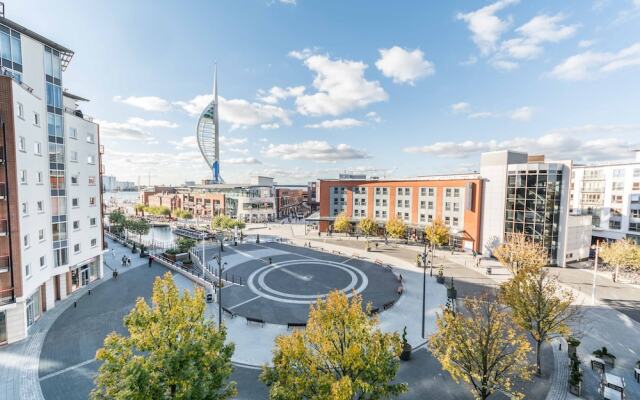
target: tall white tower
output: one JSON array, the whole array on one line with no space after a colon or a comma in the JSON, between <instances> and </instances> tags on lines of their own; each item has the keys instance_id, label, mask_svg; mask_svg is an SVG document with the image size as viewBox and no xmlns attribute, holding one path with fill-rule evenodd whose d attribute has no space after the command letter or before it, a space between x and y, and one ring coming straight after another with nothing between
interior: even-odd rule
<instances>
[{"instance_id":1,"label":"tall white tower","mask_svg":"<svg viewBox=\"0 0 640 400\"><path fill-rule=\"evenodd\" d=\"M219 127L218 104L217 81L217 64L214 71L213 95L213 99L205 108L200 116L197 127L197 140L200 151L207 164L212 170L213 183L224 183L220 175L219 156Z\"/></svg>"}]
</instances>

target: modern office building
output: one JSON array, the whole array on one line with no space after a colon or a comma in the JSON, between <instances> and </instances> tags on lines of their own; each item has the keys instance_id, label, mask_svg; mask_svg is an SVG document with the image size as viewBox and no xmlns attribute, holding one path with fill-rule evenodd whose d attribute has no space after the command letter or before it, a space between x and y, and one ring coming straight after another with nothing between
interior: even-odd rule
<instances>
[{"instance_id":1,"label":"modern office building","mask_svg":"<svg viewBox=\"0 0 640 400\"><path fill-rule=\"evenodd\" d=\"M594 241L601 240L608 241L629 238L640 244L640 150L635 150L635 161L590 164L592 165L575 165L571 178L571 211L581 215L590 215L592 219Z\"/></svg>"},{"instance_id":2,"label":"modern office building","mask_svg":"<svg viewBox=\"0 0 640 400\"><path fill-rule=\"evenodd\" d=\"M115 191L116 183L116 177L114 176L110 176L104 175L102 181L103 192L108 192Z\"/></svg>"},{"instance_id":3,"label":"modern office building","mask_svg":"<svg viewBox=\"0 0 640 400\"><path fill-rule=\"evenodd\" d=\"M320 203L319 228L321 232L328 232L337 216L344 213L355 227L362 218L370 217L377 221L381 230L386 222L392 217L400 218L408 226L411 238L422 240L425 227L440 218L450 229L453 244L462 248L479 251L480 247L480 234L483 182L478 174L461 175L426 176L412 179L384 180L331 179L320 180L318 184L318 198Z\"/></svg>"},{"instance_id":4,"label":"modern office building","mask_svg":"<svg viewBox=\"0 0 640 400\"><path fill-rule=\"evenodd\" d=\"M73 291L102 276L102 258L103 244L101 196L101 151L98 126L82 113L76 102L86 100L63 90L63 74L73 55L73 51L0 16L0 128L0 304L0 344L13 342L24 338L36 320Z\"/></svg>"},{"instance_id":5,"label":"modern office building","mask_svg":"<svg viewBox=\"0 0 640 400\"><path fill-rule=\"evenodd\" d=\"M480 171L484 184L484 194L482 216L482 253L488 255L512 233L521 233L534 240L543 244L548 251L550 263L554 265L563 266L568 262L588 257L591 233L589 219L569 214L569 196L572 161L546 162L544 156L530 156L526 153L511 151L497 151L482 154Z\"/></svg>"}]
</instances>

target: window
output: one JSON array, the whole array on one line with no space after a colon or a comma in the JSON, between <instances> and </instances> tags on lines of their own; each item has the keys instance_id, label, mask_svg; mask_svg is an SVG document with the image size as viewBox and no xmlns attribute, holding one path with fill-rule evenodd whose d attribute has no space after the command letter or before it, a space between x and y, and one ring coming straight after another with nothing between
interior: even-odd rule
<instances>
[{"instance_id":1,"label":"window","mask_svg":"<svg viewBox=\"0 0 640 400\"><path fill-rule=\"evenodd\" d=\"M429 222L429 223L433 222L433 215L429 214L428 214L427 218L427 222Z\"/></svg>"},{"instance_id":2,"label":"window","mask_svg":"<svg viewBox=\"0 0 640 400\"><path fill-rule=\"evenodd\" d=\"M23 236L23 244L25 248L29 248L30 246L30 239L29 234L27 234Z\"/></svg>"},{"instance_id":3,"label":"window","mask_svg":"<svg viewBox=\"0 0 640 400\"><path fill-rule=\"evenodd\" d=\"M444 194L448 197L452 196L451 195L451 189L449 188L446 189L446 194Z\"/></svg>"},{"instance_id":4,"label":"window","mask_svg":"<svg viewBox=\"0 0 640 400\"><path fill-rule=\"evenodd\" d=\"M380 206L380 199L376 199L375 201L375 205L378 206Z\"/></svg>"},{"instance_id":5,"label":"window","mask_svg":"<svg viewBox=\"0 0 640 400\"><path fill-rule=\"evenodd\" d=\"M458 217L453 217L453 226L458 226Z\"/></svg>"},{"instance_id":6,"label":"window","mask_svg":"<svg viewBox=\"0 0 640 400\"><path fill-rule=\"evenodd\" d=\"M635 168L637 169L634 169L633 173L633 177L636 178L640 178L640 168Z\"/></svg>"},{"instance_id":7,"label":"window","mask_svg":"<svg viewBox=\"0 0 640 400\"><path fill-rule=\"evenodd\" d=\"M23 216L24 216L28 215L28 203L26 202L22 202L21 205L21 212Z\"/></svg>"},{"instance_id":8,"label":"window","mask_svg":"<svg viewBox=\"0 0 640 400\"><path fill-rule=\"evenodd\" d=\"M420 208L426 208L426 201L420 201Z\"/></svg>"},{"instance_id":9,"label":"window","mask_svg":"<svg viewBox=\"0 0 640 400\"><path fill-rule=\"evenodd\" d=\"M70 154L70 161L73 162L78 162L78 152L76 151L71 151Z\"/></svg>"},{"instance_id":10,"label":"window","mask_svg":"<svg viewBox=\"0 0 640 400\"><path fill-rule=\"evenodd\" d=\"M45 256L41 256L40 259L40 266L41 268L45 267Z\"/></svg>"},{"instance_id":11,"label":"window","mask_svg":"<svg viewBox=\"0 0 640 400\"><path fill-rule=\"evenodd\" d=\"M98 220L94 217L93 217L91 218L90 219L90 225L91 227L95 227L96 225L96 221Z\"/></svg>"},{"instance_id":12,"label":"window","mask_svg":"<svg viewBox=\"0 0 640 400\"><path fill-rule=\"evenodd\" d=\"M454 189L454 197L460 197L460 190L461 189L458 188Z\"/></svg>"},{"instance_id":13,"label":"window","mask_svg":"<svg viewBox=\"0 0 640 400\"><path fill-rule=\"evenodd\" d=\"M636 182L633 182L632 189L634 191L640 191L640 181Z\"/></svg>"},{"instance_id":14,"label":"window","mask_svg":"<svg viewBox=\"0 0 640 400\"><path fill-rule=\"evenodd\" d=\"M426 196L427 190L427 188L424 188L424 187L420 189L420 195L422 196Z\"/></svg>"},{"instance_id":15,"label":"window","mask_svg":"<svg viewBox=\"0 0 640 400\"><path fill-rule=\"evenodd\" d=\"M640 218L640 209L632 209L630 212L630 217L633 218Z\"/></svg>"},{"instance_id":16,"label":"window","mask_svg":"<svg viewBox=\"0 0 640 400\"><path fill-rule=\"evenodd\" d=\"M381 211L377 210L375 212L375 217L378 218L380 217L380 212Z\"/></svg>"},{"instance_id":17,"label":"window","mask_svg":"<svg viewBox=\"0 0 640 400\"><path fill-rule=\"evenodd\" d=\"M434 188L429 188L428 191L429 196L434 196L435 192Z\"/></svg>"},{"instance_id":18,"label":"window","mask_svg":"<svg viewBox=\"0 0 640 400\"><path fill-rule=\"evenodd\" d=\"M377 195L381 194L380 193L380 188L376 188L375 193Z\"/></svg>"},{"instance_id":19,"label":"window","mask_svg":"<svg viewBox=\"0 0 640 400\"><path fill-rule=\"evenodd\" d=\"M35 142L34 145L34 154L40 156L42 155L42 144L39 142Z\"/></svg>"},{"instance_id":20,"label":"window","mask_svg":"<svg viewBox=\"0 0 640 400\"><path fill-rule=\"evenodd\" d=\"M428 209L432 210L434 208L434 204L433 201L429 201L428 204Z\"/></svg>"},{"instance_id":21,"label":"window","mask_svg":"<svg viewBox=\"0 0 640 400\"><path fill-rule=\"evenodd\" d=\"M21 184L26 184L27 182L27 171L25 170L21 170L20 173L20 180Z\"/></svg>"},{"instance_id":22,"label":"window","mask_svg":"<svg viewBox=\"0 0 640 400\"><path fill-rule=\"evenodd\" d=\"M615 191L622 191L624 188L624 182L613 182L612 185L612 190Z\"/></svg>"},{"instance_id":23,"label":"window","mask_svg":"<svg viewBox=\"0 0 640 400\"><path fill-rule=\"evenodd\" d=\"M80 228L80 224L78 220L74 221L73 222L73 229L75 230L79 230Z\"/></svg>"},{"instance_id":24,"label":"window","mask_svg":"<svg viewBox=\"0 0 640 400\"><path fill-rule=\"evenodd\" d=\"M425 214L420 214L420 222L425 222L426 220L426 218Z\"/></svg>"},{"instance_id":25,"label":"window","mask_svg":"<svg viewBox=\"0 0 640 400\"><path fill-rule=\"evenodd\" d=\"M69 137L73 139L77 139L77 130L76 128L70 127L69 130Z\"/></svg>"},{"instance_id":26,"label":"window","mask_svg":"<svg viewBox=\"0 0 640 400\"><path fill-rule=\"evenodd\" d=\"M36 126L40 126L40 117L39 113L35 112L34 113L34 125Z\"/></svg>"},{"instance_id":27,"label":"window","mask_svg":"<svg viewBox=\"0 0 640 400\"><path fill-rule=\"evenodd\" d=\"M404 218L405 220L409 220L409 214L405 212L404 214Z\"/></svg>"},{"instance_id":28,"label":"window","mask_svg":"<svg viewBox=\"0 0 640 400\"><path fill-rule=\"evenodd\" d=\"M453 211L458 212L459 212L459 203L453 203Z\"/></svg>"},{"instance_id":29,"label":"window","mask_svg":"<svg viewBox=\"0 0 640 400\"><path fill-rule=\"evenodd\" d=\"M38 234L39 241L44 241L44 229L39 229Z\"/></svg>"},{"instance_id":30,"label":"window","mask_svg":"<svg viewBox=\"0 0 640 400\"><path fill-rule=\"evenodd\" d=\"M397 200L397 206L398 208L402 208L402 200Z\"/></svg>"},{"instance_id":31,"label":"window","mask_svg":"<svg viewBox=\"0 0 640 400\"><path fill-rule=\"evenodd\" d=\"M609 223L609 229L620 229L621 227L621 221L619 220L610 220Z\"/></svg>"},{"instance_id":32,"label":"window","mask_svg":"<svg viewBox=\"0 0 640 400\"><path fill-rule=\"evenodd\" d=\"M360 210L356 209L354 211L354 216L357 217L359 216L359 211Z\"/></svg>"},{"instance_id":33,"label":"window","mask_svg":"<svg viewBox=\"0 0 640 400\"><path fill-rule=\"evenodd\" d=\"M405 208L409 208L410 206L410 202L409 200L405 200L404 202L404 206Z\"/></svg>"},{"instance_id":34,"label":"window","mask_svg":"<svg viewBox=\"0 0 640 400\"><path fill-rule=\"evenodd\" d=\"M366 199L362 198L364 199L361 199L361 205L364 206L366 205ZM94 183L95 185L95 182ZM90 184L91 186L91 183Z\"/></svg>"},{"instance_id":35,"label":"window","mask_svg":"<svg viewBox=\"0 0 640 400\"><path fill-rule=\"evenodd\" d=\"M37 201L37 212L39 213L43 213L44 211L44 206L43 201Z\"/></svg>"},{"instance_id":36,"label":"window","mask_svg":"<svg viewBox=\"0 0 640 400\"><path fill-rule=\"evenodd\" d=\"M366 217L366 210L361 210L361 215L362 217Z\"/></svg>"},{"instance_id":37,"label":"window","mask_svg":"<svg viewBox=\"0 0 640 400\"><path fill-rule=\"evenodd\" d=\"M613 177L616 178L623 178L624 176L624 169L614 169L613 172Z\"/></svg>"},{"instance_id":38,"label":"window","mask_svg":"<svg viewBox=\"0 0 640 400\"><path fill-rule=\"evenodd\" d=\"M25 137L21 136L19 138L18 147L19 151L26 152L26 141Z\"/></svg>"},{"instance_id":39,"label":"window","mask_svg":"<svg viewBox=\"0 0 640 400\"><path fill-rule=\"evenodd\" d=\"M445 223L446 225L450 225L450 218L451 217L447 216L445 218Z\"/></svg>"},{"instance_id":40,"label":"window","mask_svg":"<svg viewBox=\"0 0 640 400\"><path fill-rule=\"evenodd\" d=\"M74 185L78 185L78 181L79 179L78 175L72 175L71 178L71 184Z\"/></svg>"},{"instance_id":41,"label":"window","mask_svg":"<svg viewBox=\"0 0 640 400\"><path fill-rule=\"evenodd\" d=\"M95 164L95 156L91 155L90 154L87 158L87 163L92 165Z\"/></svg>"},{"instance_id":42,"label":"window","mask_svg":"<svg viewBox=\"0 0 640 400\"><path fill-rule=\"evenodd\" d=\"M18 112L18 116L19 118L24 120L24 107L22 103L18 102L17 104Z\"/></svg>"},{"instance_id":43,"label":"window","mask_svg":"<svg viewBox=\"0 0 640 400\"><path fill-rule=\"evenodd\" d=\"M630 223L629 226L629 231L638 232L640 232L640 223Z\"/></svg>"},{"instance_id":44,"label":"window","mask_svg":"<svg viewBox=\"0 0 640 400\"><path fill-rule=\"evenodd\" d=\"M42 171L38 171L36 174L36 183L39 184L43 184L43 175Z\"/></svg>"},{"instance_id":45,"label":"window","mask_svg":"<svg viewBox=\"0 0 640 400\"><path fill-rule=\"evenodd\" d=\"M397 218L401 219L402 217L402 213L401 212L397 212Z\"/></svg>"},{"instance_id":46,"label":"window","mask_svg":"<svg viewBox=\"0 0 640 400\"><path fill-rule=\"evenodd\" d=\"M450 211L451 209L451 203L449 202L445 202L445 211Z\"/></svg>"},{"instance_id":47,"label":"window","mask_svg":"<svg viewBox=\"0 0 640 400\"><path fill-rule=\"evenodd\" d=\"M384 199L382 201L382 206L387 206L387 201L388 200Z\"/></svg>"},{"instance_id":48,"label":"window","mask_svg":"<svg viewBox=\"0 0 640 400\"><path fill-rule=\"evenodd\" d=\"M619 195L612 195L611 198L611 203L622 203L623 199L623 196Z\"/></svg>"},{"instance_id":49,"label":"window","mask_svg":"<svg viewBox=\"0 0 640 400\"><path fill-rule=\"evenodd\" d=\"M402 195L403 191L403 189L401 188L397 188L397 193L398 195Z\"/></svg>"},{"instance_id":50,"label":"window","mask_svg":"<svg viewBox=\"0 0 640 400\"><path fill-rule=\"evenodd\" d=\"M76 243L75 245L74 243L74 253L79 253L80 251L80 244Z\"/></svg>"},{"instance_id":51,"label":"window","mask_svg":"<svg viewBox=\"0 0 640 400\"><path fill-rule=\"evenodd\" d=\"M410 190L409 188L405 188L404 190L404 194L406 195L410 195Z\"/></svg>"},{"instance_id":52,"label":"window","mask_svg":"<svg viewBox=\"0 0 640 400\"><path fill-rule=\"evenodd\" d=\"M97 239L93 238L92 240L91 238L91 247L96 247L97 245Z\"/></svg>"},{"instance_id":53,"label":"window","mask_svg":"<svg viewBox=\"0 0 640 400\"><path fill-rule=\"evenodd\" d=\"M383 195L387 195L388 193L388 191L386 187L384 188L382 188L382 193Z\"/></svg>"},{"instance_id":54,"label":"window","mask_svg":"<svg viewBox=\"0 0 640 400\"><path fill-rule=\"evenodd\" d=\"M94 143L94 134L92 133L87 133L86 138L87 143Z\"/></svg>"},{"instance_id":55,"label":"window","mask_svg":"<svg viewBox=\"0 0 640 400\"><path fill-rule=\"evenodd\" d=\"M387 211L383 210L382 213L382 218L387 218Z\"/></svg>"},{"instance_id":56,"label":"window","mask_svg":"<svg viewBox=\"0 0 640 400\"><path fill-rule=\"evenodd\" d=\"M31 275L31 269L30 264L26 264L25 267L25 275L28 279Z\"/></svg>"},{"instance_id":57,"label":"window","mask_svg":"<svg viewBox=\"0 0 640 400\"><path fill-rule=\"evenodd\" d=\"M72 198L72 207L78 207L79 205L79 203L78 198Z\"/></svg>"}]
</instances>

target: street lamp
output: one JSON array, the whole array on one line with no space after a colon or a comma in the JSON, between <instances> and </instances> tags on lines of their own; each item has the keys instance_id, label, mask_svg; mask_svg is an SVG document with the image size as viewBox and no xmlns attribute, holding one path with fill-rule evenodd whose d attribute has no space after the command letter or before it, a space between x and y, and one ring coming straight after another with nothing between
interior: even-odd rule
<instances>
[{"instance_id":1,"label":"street lamp","mask_svg":"<svg viewBox=\"0 0 640 400\"><path fill-rule=\"evenodd\" d=\"M423 287L422 310L422 324L421 337L425 340L425 323L426 301L426 270L428 262L428 259L426 247L426 242L425 245L425 252L421 255L423 264Z\"/></svg>"},{"instance_id":2,"label":"street lamp","mask_svg":"<svg viewBox=\"0 0 640 400\"><path fill-rule=\"evenodd\" d=\"M220 330L222 322L222 311L221 300L222 278L222 272L224 268L227 264L227 262L222 263L221 253L220 253L212 258L217 261L218 267L218 286L217 284L218 296L218 329Z\"/></svg>"},{"instance_id":3,"label":"street lamp","mask_svg":"<svg viewBox=\"0 0 640 400\"><path fill-rule=\"evenodd\" d=\"M596 244L591 246L591 249L595 249L594 273L593 271L592 293L592 304L595 305L596 303L596 282L598 265L599 253L600 246L599 245L599 241L597 241Z\"/></svg>"}]
</instances>

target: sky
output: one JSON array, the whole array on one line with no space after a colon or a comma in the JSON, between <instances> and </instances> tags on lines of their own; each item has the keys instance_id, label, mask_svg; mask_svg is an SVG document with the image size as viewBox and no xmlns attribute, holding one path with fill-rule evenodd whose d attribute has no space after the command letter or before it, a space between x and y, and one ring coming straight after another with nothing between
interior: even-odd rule
<instances>
[{"instance_id":1,"label":"sky","mask_svg":"<svg viewBox=\"0 0 640 400\"><path fill-rule=\"evenodd\" d=\"M303 0L137 1L5 0L7 17L76 51L63 79L63 87L92 101L80 105L85 113L99 121L106 174L145 184L176 184L208 178L212 174L198 151L195 136L197 117L211 98L214 63L218 65L221 130L221 175L227 183L246 183L252 175L274 176L280 184L302 183L347 172L390 178L473 171L479 168L479 154L485 151L514 149L582 163L633 158L631 150L640 146L640 0L471 0L441 1Z\"/></svg>"}]
</instances>

